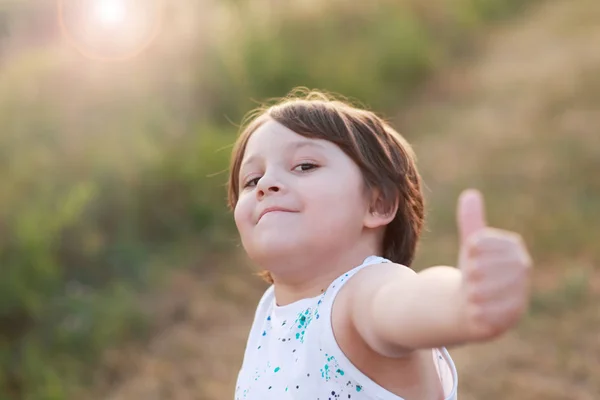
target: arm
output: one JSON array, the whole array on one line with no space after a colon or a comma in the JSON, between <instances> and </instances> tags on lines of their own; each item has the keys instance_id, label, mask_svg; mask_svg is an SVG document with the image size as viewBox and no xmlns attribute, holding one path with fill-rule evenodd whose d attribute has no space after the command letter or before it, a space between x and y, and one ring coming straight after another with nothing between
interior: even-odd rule
<instances>
[{"instance_id":1,"label":"arm","mask_svg":"<svg viewBox=\"0 0 600 400\"><path fill-rule=\"evenodd\" d=\"M462 235L462 245L460 251L459 268L438 266L416 273L405 267L392 264L382 264L364 269L357 274L363 276L352 283L352 294L348 309L351 323L366 343L375 350L386 356L396 356L415 349L453 346L463 343L493 339L515 325L526 309L528 297L529 275L531 261L520 236L513 233L485 227L482 201L477 197L465 196L459 209L459 224Z\"/></svg>"},{"instance_id":2,"label":"arm","mask_svg":"<svg viewBox=\"0 0 600 400\"><path fill-rule=\"evenodd\" d=\"M414 349L442 347L460 344L470 340L470 333L467 329L465 310L465 301L461 291L462 272L455 268L442 266L429 268L417 274L408 268L394 264L380 264L368 268L357 274L352 290L353 294L350 303L350 318L355 328L371 348L387 356L395 356Z\"/></svg>"}]
</instances>

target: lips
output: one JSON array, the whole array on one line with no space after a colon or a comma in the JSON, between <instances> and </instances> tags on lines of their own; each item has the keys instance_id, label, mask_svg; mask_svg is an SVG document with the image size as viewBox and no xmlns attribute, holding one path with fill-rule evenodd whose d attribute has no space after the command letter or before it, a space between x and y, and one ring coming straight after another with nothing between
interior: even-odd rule
<instances>
[{"instance_id":1,"label":"lips","mask_svg":"<svg viewBox=\"0 0 600 400\"><path fill-rule=\"evenodd\" d=\"M279 207L267 207L269 208L265 208L259 215L258 220L259 222L265 214L272 212L278 212L276 211L283 212L294 212L291 210Z\"/></svg>"}]
</instances>

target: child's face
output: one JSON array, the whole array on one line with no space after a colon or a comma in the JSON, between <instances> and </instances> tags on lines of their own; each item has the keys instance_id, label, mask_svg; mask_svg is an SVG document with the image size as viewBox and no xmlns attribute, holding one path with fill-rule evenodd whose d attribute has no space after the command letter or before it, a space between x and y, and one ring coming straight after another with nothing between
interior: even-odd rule
<instances>
[{"instance_id":1,"label":"child's face","mask_svg":"<svg viewBox=\"0 0 600 400\"><path fill-rule=\"evenodd\" d=\"M357 244L363 231L365 217L369 208L368 198L365 193L362 174L358 166L335 144L326 140L305 138L275 121L268 121L256 130L249 139L240 170L239 198L234 211L235 221L241 236L243 245L250 258L264 266L282 261L289 257L323 257L330 253L346 251ZM278 210L262 214L272 208Z\"/></svg>"}]
</instances>

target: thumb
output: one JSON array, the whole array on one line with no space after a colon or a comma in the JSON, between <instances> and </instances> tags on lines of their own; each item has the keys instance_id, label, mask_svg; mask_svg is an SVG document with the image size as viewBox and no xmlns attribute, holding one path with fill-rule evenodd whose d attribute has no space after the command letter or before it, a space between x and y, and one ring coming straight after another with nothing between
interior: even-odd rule
<instances>
[{"instance_id":1,"label":"thumb","mask_svg":"<svg viewBox=\"0 0 600 400\"><path fill-rule=\"evenodd\" d=\"M460 236L461 244L465 244L469 236L486 227L484 200L482 195L478 190L470 189L462 192L458 199L457 220L458 228Z\"/></svg>"}]
</instances>

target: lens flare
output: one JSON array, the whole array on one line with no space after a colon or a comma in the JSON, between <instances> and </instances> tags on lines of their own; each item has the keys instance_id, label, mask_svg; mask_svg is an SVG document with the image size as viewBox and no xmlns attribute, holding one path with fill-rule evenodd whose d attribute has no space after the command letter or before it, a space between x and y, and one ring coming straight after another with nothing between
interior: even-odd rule
<instances>
[{"instance_id":1,"label":"lens flare","mask_svg":"<svg viewBox=\"0 0 600 400\"><path fill-rule=\"evenodd\" d=\"M96 1L92 7L92 14L95 19L103 25L112 26L120 24L124 22L127 16L127 7L123 0L104 0L100 1Z\"/></svg>"},{"instance_id":2,"label":"lens flare","mask_svg":"<svg viewBox=\"0 0 600 400\"><path fill-rule=\"evenodd\" d=\"M81 54L88 58L99 61L127 61L140 54L150 46L159 33L164 15L165 0L57 0L58 20L64 39Z\"/></svg>"}]
</instances>

